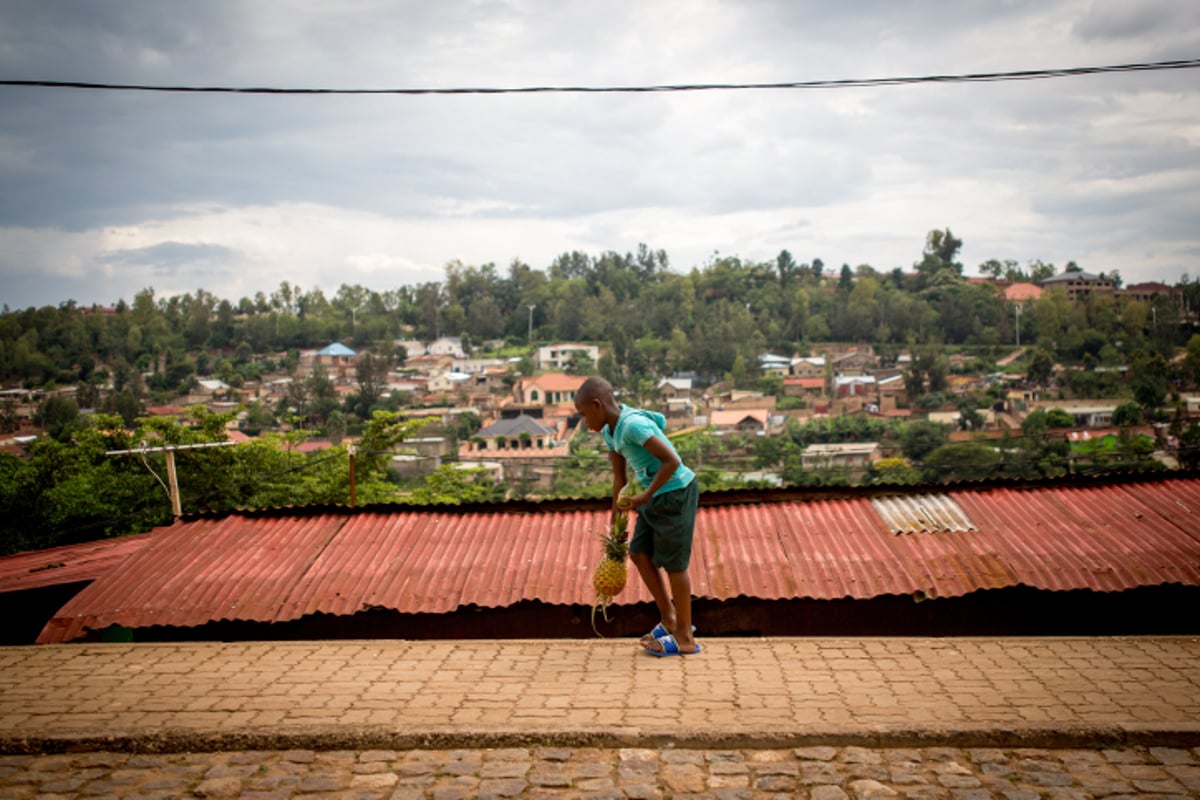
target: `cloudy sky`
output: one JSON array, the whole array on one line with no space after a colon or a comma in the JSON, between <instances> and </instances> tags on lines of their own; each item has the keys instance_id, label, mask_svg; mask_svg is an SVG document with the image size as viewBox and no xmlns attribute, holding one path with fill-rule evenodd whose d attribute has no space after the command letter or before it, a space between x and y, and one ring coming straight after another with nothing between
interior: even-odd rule
<instances>
[{"instance_id":1,"label":"cloudy sky","mask_svg":"<svg viewBox=\"0 0 1200 800\"><path fill-rule=\"evenodd\" d=\"M277 95L155 93L0 86L0 307L111 303L151 286L159 297L203 288L231 301L289 283L333 295L344 282L380 291L442 278L447 261L506 266L515 258L543 270L560 253L665 249L677 271L705 265L715 254L770 261L785 247L800 261L909 268L920 256L927 230L949 227L963 241L962 260L969 275L989 258L1076 263L1091 272L1119 270L1126 283L1200 276L1200 70L1083 76L1040 81L811 90L761 90L641 94ZM0 79L165 85L355 89L748 83L955 74L1200 58L1200 4L1194 0L648 0L300 1L0 0Z\"/></svg>"}]
</instances>

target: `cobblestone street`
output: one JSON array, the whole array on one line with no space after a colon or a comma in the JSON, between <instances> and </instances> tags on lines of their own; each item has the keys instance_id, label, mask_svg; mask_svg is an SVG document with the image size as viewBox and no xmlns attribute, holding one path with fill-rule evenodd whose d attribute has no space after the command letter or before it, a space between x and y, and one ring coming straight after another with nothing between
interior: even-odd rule
<instances>
[{"instance_id":1,"label":"cobblestone street","mask_svg":"<svg viewBox=\"0 0 1200 800\"><path fill-rule=\"evenodd\" d=\"M0 798L173 798L182 797L438 799L471 798L810 798L814 800L868 800L874 798L910 798L914 800L1019 800L1142 797L1200 797L1200 748L1055 749L879 748L815 746L806 748L733 750L562 748L382 751L252 751L155 755L103 752L38 756L0 755Z\"/></svg>"},{"instance_id":2,"label":"cobblestone street","mask_svg":"<svg viewBox=\"0 0 1200 800\"><path fill-rule=\"evenodd\" d=\"M1200 797L1200 641L1192 637L915 639L706 639L704 655L682 659L651 659L629 642L520 641L217 643L17 647L0 650L0 798L310 797L450 800L475 797L656 798L801 798L805 800L1062 800Z\"/></svg>"}]
</instances>

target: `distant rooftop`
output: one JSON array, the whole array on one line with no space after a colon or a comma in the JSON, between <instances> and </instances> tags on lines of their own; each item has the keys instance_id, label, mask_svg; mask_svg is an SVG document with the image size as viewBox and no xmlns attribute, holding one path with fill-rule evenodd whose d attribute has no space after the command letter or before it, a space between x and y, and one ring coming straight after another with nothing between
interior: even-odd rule
<instances>
[{"instance_id":1,"label":"distant rooftop","mask_svg":"<svg viewBox=\"0 0 1200 800\"><path fill-rule=\"evenodd\" d=\"M352 357L357 355L355 351L341 343L335 342L318 351L317 356L324 356Z\"/></svg>"}]
</instances>

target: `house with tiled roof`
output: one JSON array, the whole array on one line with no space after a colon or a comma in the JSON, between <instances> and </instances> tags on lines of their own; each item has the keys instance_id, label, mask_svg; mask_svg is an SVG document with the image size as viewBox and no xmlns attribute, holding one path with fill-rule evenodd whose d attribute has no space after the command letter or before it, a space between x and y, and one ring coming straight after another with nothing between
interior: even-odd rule
<instances>
[{"instance_id":1,"label":"house with tiled roof","mask_svg":"<svg viewBox=\"0 0 1200 800\"><path fill-rule=\"evenodd\" d=\"M708 423L719 432L765 433L768 427L771 414L770 410L763 408L716 410L709 412Z\"/></svg>"},{"instance_id":2,"label":"house with tiled roof","mask_svg":"<svg viewBox=\"0 0 1200 800\"><path fill-rule=\"evenodd\" d=\"M787 397L799 397L811 400L819 400L825 396L826 381L824 377L820 375L807 377L790 376L783 378L783 394Z\"/></svg>"},{"instance_id":3,"label":"house with tiled roof","mask_svg":"<svg viewBox=\"0 0 1200 800\"><path fill-rule=\"evenodd\" d=\"M522 414L514 418L501 418L483 427L475 434L467 447L467 451L473 455L485 451L491 451L492 457L505 451L534 450L544 451L557 445L558 433L557 429L527 415Z\"/></svg>"},{"instance_id":4,"label":"house with tiled roof","mask_svg":"<svg viewBox=\"0 0 1200 800\"><path fill-rule=\"evenodd\" d=\"M1019 282L1008 285L1003 291L1003 295L1006 300L1011 303L1023 303L1033 301L1039 299L1043 292L1042 288L1035 284L1027 282Z\"/></svg>"},{"instance_id":5,"label":"house with tiled roof","mask_svg":"<svg viewBox=\"0 0 1200 800\"><path fill-rule=\"evenodd\" d=\"M587 378L569 375L559 372L550 372L519 378L513 389L513 397L517 404L525 406L547 406L573 403L577 392Z\"/></svg>"}]
</instances>

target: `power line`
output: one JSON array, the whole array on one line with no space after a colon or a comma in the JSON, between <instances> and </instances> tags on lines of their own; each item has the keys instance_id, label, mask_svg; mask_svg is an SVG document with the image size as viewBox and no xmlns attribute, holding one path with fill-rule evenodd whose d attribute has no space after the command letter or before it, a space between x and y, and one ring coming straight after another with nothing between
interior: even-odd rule
<instances>
[{"instance_id":1,"label":"power line","mask_svg":"<svg viewBox=\"0 0 1200 800\"><path fill-rule=\"evenodd\" d=\"M447 95L568 93L572 94L641 93L799 89L833 89L883 87L937 83L975 83L1037 80L1100 74L1191 69L1200 67L1200 58L1097 66L993 72L854 79L839 79L775 82L663 84L620 86L568 86L401 88L309 88L164 85L38 80L0 80L0 86L40 88L179 93L287 95Z\"/></svg>"}]
</instances>

